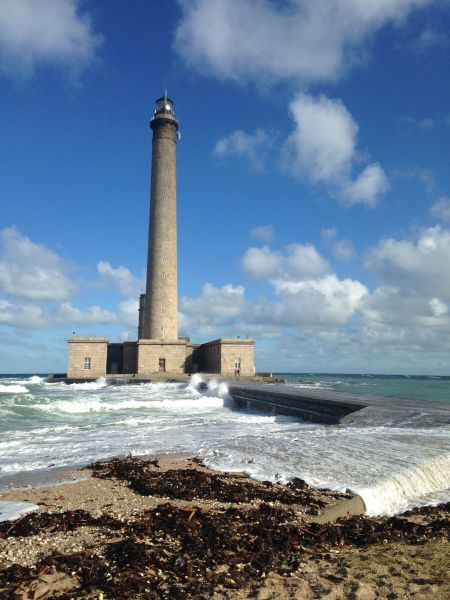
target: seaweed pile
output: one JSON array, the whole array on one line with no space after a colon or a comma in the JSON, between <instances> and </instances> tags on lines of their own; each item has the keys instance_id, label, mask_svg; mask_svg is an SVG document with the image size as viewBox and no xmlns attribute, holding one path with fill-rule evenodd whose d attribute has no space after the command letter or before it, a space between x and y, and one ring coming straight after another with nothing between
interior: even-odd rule
<instances>
[{"instance_id":1,"label":"seaweed pile","mask_svg":"<svg viewBox=\"0 0 450 600\"><path fill-rule=\"evenodd\" d=\"M19 536L25 538L39 533L73 531L86 526L98 528L107 534L105 542L85 547L82 551L69 554L48 553L31 568L15 564L0 571L0 598L7 600L26 598L51 598L66 600L75 597L85 599L104 597L108 599L141 598L151 599L208 599L214 592L226 590L230 593L243 588L257 589L267 573L274 572L284 576L298 571L304 559L330 558L337 549L361 548L371 544L388 544L399 541L416 544L448 538L450 505L412 511L401 516L373 519L355 517L333 524L317 524L300 521L293 505L262 501L255 503L207 508L197 505L205 496L189 496L197 499L197 504L182 505L167 501L128 519L118 519L105 515L95 517L86 511L28 514L17 521L0 523L0 537ZM196 488L210 497L191 470L179 470L180 480L179 488L171 491L176 495L183 486L191 495ZM127 463L134 473L136 464L130 460L94 468L103 477L109 476L106 469L112 468L114 478L123 471L121 478L131 482L135 476L127 476ZM58 588L50 588L55 578L60 582ZM223 486L219 487L221 499L226 497ZM204 476L214 481L214 476L203 471ZM233 489L230 497L235 498ZM146 494L150 488L144 487Z\"/></svg>"},{"instance_id":2,"label":"seaweed pile","mask_svg":"<svg viewBox=\"0 0 450 600\"><path fill-rule=\"evenodd\" d=\"M130 456L124 459L117 459L96 462L89 466L95 477L109 479L114 478L127 482L130 489L144 496L156 496L189 501L198 499L232 503L273 502L304 507L307 514L317 514L329 503L351 498L351 494L344 494L327 490L320 491L310 488L303 480L296 478L286 485L274 484L268 481L259 483L249 480L238 474L223 474L207 472L196 469L176 469L165 471L155 471L154 467L158 468L158 462Z\"/></svg>"}]
</instances>

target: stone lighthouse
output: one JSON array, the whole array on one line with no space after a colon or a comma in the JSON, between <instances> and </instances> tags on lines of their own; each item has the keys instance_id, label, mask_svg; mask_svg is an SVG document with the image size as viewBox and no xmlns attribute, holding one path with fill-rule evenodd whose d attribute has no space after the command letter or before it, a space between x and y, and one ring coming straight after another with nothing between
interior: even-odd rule
<instances>
[{"instance_id":1,"label":"stone lighthouse","mask_svg":"<svg viewBox=\"0 0 450 600\"><path fill-rule=\"evenodd\" d=\"M174 341L178 339L177 272L177 219L176 196L176 150L178 123L173 110L173 102L165 95L157 100L155 112L150 122L150 126L153 132L150 203L150 214L146 290L146 294L140 297L139 339L150 339L166 341Z\"/></svg>"},{"instance_id":2,"label":"stone lighthouse","mask_svg":"<svg viewBox=\"0 0 450 600\"><path fill-rule=\"evenodd\" d=\"M254 376L254 341L247 338L220 338L202 344L193 343L187 338L178 338L177 260L176 146L178 137L178 124L173 105L166 92L156 103L156 108L150 122L152 133L152 148L149 233L147 263L146 293L140 295L139 306L138 341L110 342L104 337L70 336L67 376L67 381L82 381L99 377L132 375L147 380L160 375L181 375L200 371L230 376L237 372L246 376Z\"/></svg>"}]
</instances>

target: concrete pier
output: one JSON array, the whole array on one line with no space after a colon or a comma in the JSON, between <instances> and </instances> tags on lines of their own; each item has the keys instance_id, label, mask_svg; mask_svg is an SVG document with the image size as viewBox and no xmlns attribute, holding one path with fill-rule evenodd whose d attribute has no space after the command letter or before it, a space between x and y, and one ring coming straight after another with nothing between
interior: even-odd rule
<instances>
[{"instance_id":1,"label":"concrete pier","mask_svg":"<svg viewBox=\"0 0 450 600\"><path fill-rule=\"evenodd\" d=\"M374 424L380 419L384 420L388 411L392 422L402 423L406 420L413 422L416 418L423 426L450 423L450 403L443 401L431 401L409 400L390 397L368 396L320 390L311 390L297 387L287 384L256 384L228 381L229 392L238 407L297 417L305 421L325 424L350 423L357 420L359 416L359 412L364 410L364 418L367 418L369 412Z\"/></svg>"}]
</instances>

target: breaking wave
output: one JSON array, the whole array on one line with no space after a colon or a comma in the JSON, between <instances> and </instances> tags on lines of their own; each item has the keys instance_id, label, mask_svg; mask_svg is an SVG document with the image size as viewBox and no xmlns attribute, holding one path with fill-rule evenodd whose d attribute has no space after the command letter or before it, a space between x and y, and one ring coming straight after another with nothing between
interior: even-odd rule
<instances>
[{"instance_id":1,"label":"breaking wave","mask_svg":"<svg viewBox=\"0 0 450 600\"><path fill-rule=\"evenodd\" d=\"M28 393L29 391L25 386L16 384L17 385L11 384L9 385L0 385L0 393L11 394L17 394Z\"/></svg>"}]
</instances>

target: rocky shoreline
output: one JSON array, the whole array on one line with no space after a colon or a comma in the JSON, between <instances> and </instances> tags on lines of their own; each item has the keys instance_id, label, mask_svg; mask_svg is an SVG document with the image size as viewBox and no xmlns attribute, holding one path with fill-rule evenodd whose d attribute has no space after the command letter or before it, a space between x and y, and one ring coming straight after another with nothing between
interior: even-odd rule
<instances>
[{"instance_id":1,"label":"rocky shoreline","mask_svg":"<svg viewBox=\"0 0 450 600\"><path fill-rule=\"evenodd\" d=\"M0 599L53 598L61 600L103 598L232 599L255 598L260 600L294 598L358 599L387 598L447 598L450 592L449 555L449 504L419 509L393 517L368 518L363 516L351 516L330 524L324 516L334 507L349 500L351 496L311 488L298 478L286 486L253 481L240 474L212 472L201 466L201 459L170 457L150 458L130 457L94 463L74 483L4 492L0 494L2 500L32 502L40 509L11 522L0 522Z\"/></svg>"}]
</instances>

